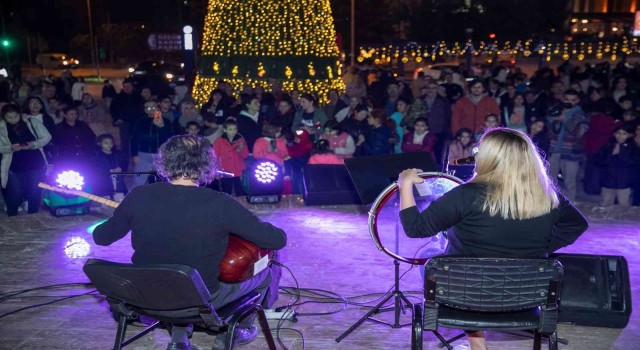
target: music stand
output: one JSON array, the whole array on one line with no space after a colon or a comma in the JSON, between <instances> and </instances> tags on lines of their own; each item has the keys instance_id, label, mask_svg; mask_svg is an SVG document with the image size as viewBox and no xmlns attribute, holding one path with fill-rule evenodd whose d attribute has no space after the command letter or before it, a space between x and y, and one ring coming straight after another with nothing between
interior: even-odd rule
<instances>
[{"instance_id":1,"label":"music stand","mask_svg":"<svg viewBox=\"0 0 640 350\"><path fill-rule=\"evenodd\" d=\"M363 203L368 206L375 200L382 191L398 178L399 173L408 168L419 168L425 172L438 171L430 153L416 152L408 153L373 156L345 159L345 164L350 176ZM398 259L394 259L394 287L381 301L334 341L339 342L367 320L397 328L404 326L400 324L400 314L403 304L411 310L412 304L400 289L399 282L400 276ZM391 310L395 312L393 324L375 319L371 317L375 314ZM394 297L394 306L389 308L382 308L388 301ZM398 228L396 224L396 236L398 233Z\"/></svg>"}]
</instances>

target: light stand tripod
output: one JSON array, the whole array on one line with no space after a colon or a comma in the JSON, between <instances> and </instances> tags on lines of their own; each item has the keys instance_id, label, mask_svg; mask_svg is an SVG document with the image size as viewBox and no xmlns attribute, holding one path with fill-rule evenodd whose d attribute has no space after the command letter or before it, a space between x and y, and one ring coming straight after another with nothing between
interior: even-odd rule
<instances>
[{"instance_id":1,"label":"light stand tripod","mask_svg":"<svg viewBox=\"0 0 640 350\"><path fill-rule=\"evenodd\" d=\"M394 259L394 284L393 289L388 291L382 300L366 314L340 336L336 338L336 342L339 342L347 336L354 330L367 320L381 324L387 325L393 328L399 328L403 326L409 325L412 323L404 324L400 324L400 312L405 313L405 307L413 311L413 305L403 293L400 289L400 264L398 259ZM395 253L399 253L399 234L400 230L399 215L399 207L396 201L396 206L398 211L395 216ZM372 317L373 315L392 310L394 311L394 324L379 320ZM394 298L394 306L392 307L382 308L391 298ZM369 215L373 215L371 211Z\"/></svg>"},{"instance_id":2,"label":"light stand tripod","mask_svg":"<svg viewBox=\"0 0 640 350\"><path fill-rule=\"evenodd\" d=\"M340 342L364 322L368 320L381 324L388 325L394 328L399 328L403 326L409 325L412 323L404 324L400 324L400 312L405 310L404 307L412 309L412 304L399 288L399 281L400 277L399 270L399 261L394 258L394 271L395 277L393 290L388 292L381 302L380 302L335 340L336 342ZM372 316L379 313L394 310L394 322L393 324L373 318ZM394 298L394 307L383 308L383 305L387 303L392 298Z\"/></svg>"}]
</instances>

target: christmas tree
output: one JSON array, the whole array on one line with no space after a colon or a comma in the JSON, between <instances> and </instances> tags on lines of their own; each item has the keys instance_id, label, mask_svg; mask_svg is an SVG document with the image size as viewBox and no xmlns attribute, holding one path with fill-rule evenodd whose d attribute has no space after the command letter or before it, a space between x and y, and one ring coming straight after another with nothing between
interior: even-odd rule
<instances>
[{"instance_id":1,"label":"christmas tree","mask_svg":"<svg viewBox=\"0 0 640 350\"><path fill-rule=\"evenodd\" d=\"M232 85L235 91L240 91L244 85L248 84L254 87L261 84L268 92L273 81L279 81L285 91L309 92L317 96L321 101L325 101L327 92L331 89L344 90L332 16L329 0L209 0L203 35L203 43L199 66L199 73L195 81L193 96L200 103L205 102L220 79Z\"/></svg>"}]
</instances>

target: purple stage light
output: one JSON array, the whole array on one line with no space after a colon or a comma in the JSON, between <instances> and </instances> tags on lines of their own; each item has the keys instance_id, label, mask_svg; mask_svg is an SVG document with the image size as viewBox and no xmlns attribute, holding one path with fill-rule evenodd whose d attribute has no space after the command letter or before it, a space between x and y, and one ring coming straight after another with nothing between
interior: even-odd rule
<instances>
[{"instance_id":1,"label":"purple stage light","mask_svg":"<svg viewBox=\"0 0 640 350\"><path fill-rule=\"evenodd\" d=\"M64 171L58 174L56 180L58 186L63 187L70 189L81 190L85 184L84 179L78 172L70 170Z\"/></svg>"},{"instance_id":2,"label":"purple stage light","mask_svg":"<svg viewBox=\"0 0 640 350\"><path fill-rule=\"evenodd\" d=\"M263 184L267 184L273 182L277 177L279 172L279 168L277 164L270 162L265 161L260 163L255 167L254 174L255 178Z\"/></svg>"}]
</instances>

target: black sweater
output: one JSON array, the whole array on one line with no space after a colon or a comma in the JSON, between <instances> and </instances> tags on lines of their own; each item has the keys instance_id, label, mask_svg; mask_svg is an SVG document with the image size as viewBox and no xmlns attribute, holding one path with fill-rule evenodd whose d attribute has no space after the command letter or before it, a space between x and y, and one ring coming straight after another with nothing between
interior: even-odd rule
<instances>
[{"instance_id":1,"label":"black sweater","mask_svg":"<svg viewBox=\"0 0 640 350\"><path fill-rule=\"evenodd\" d=\"M446 255L500 256L543 257L550 253L573 243L588 227L587 221L581 214L566 198L559 194L560 205L549 213L538 217L524 220L504 219L497 215L493 217L482 211L484 192L484 186L472 183L467 183L454 188L432 203L421 214L415 206L401 210L400 216L405 233L410 237L429 237L452 227L448 232L448 243Z\"/></svg>"},{"instance_id":2,"label":"black sweater","mask_svg":"<svg viewBox=\"0 0 640 350\"><path fill-rule=\"evenodd\" d=\"M134 251L132 262L136 264L155 263L182 264L196 268L210 291L214 292L219 286L219 264L225 254L230 232L251 241L261 248L276 250L286 246L286 236L284 231L268 223L263 222L249 210L227 194L200 187L173 185L169 183L157 183L150 185L137 187L132 190L114 212L110 219L96 228L93 234L94 241L99 245L108 245L124 237L131 230L131 240Z\"/></svg>"}]
</instances>

